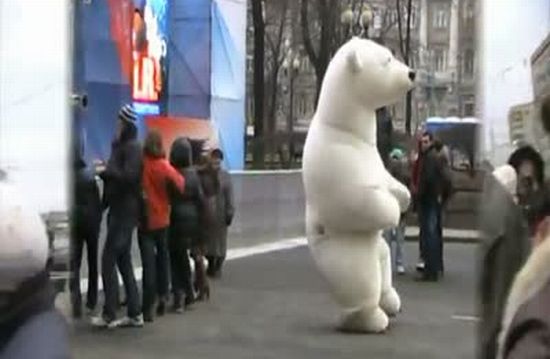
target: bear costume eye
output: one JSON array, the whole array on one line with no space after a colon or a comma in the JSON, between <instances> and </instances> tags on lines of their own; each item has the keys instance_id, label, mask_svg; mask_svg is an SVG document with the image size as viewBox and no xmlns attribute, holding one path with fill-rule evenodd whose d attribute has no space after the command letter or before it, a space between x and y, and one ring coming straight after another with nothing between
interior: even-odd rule
<instances>
[{"instance_id":1,"label":"bear costume eye","mask_svg":"<svg viewBox=\"0 0 550 359\"><path fill-rule=\"evenodd\" d=\"M387 58L387 59L384 64L386 66L390 64L392 60L392 57L391 57Z\"/></svg>"}]
</instances>

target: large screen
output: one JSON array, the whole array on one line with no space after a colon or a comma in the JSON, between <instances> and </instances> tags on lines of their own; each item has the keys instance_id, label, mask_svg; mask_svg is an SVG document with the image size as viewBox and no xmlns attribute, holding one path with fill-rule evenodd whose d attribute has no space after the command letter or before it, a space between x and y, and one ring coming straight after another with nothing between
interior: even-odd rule
<instances>
[{"instance_id":1,"label":"large screen","mask_svg":"<svg viewBox=\"0 0 550 359\"><path fill-rule=\"evenodd\" d=\"M136 110L142 114L159 114L165 112L165 99L168 74L168 55L167 22L168 0L146 0L142 8L136 8L134 12L133 25L133 61L132 94Z\"/></svg>"}]
</instances>

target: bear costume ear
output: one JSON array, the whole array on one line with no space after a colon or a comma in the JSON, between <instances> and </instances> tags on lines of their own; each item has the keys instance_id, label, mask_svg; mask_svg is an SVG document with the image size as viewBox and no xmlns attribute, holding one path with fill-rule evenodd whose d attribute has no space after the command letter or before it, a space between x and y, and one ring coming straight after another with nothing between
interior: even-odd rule
<instances>
[{"instance_id":1,"label":"bear costume ear","mask_svg":"<svg viewBox=\"0 0 550 359\"><path fill-rule=\"evenodd\" d=\"M362 68L363 65L358 53L357 49L351 49L347 54L347 61L349 69L354 73L355 73L359 72Z\"/></svg>"}]
</instances>

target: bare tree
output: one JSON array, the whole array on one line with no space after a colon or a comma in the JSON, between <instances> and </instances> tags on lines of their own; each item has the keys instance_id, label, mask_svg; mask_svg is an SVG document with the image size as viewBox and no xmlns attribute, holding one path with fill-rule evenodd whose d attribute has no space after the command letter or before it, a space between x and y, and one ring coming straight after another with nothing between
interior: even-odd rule
<instances>
[{"instance_id":1,"label":"bare tree","mask_svg":"<svg viewBox=\"0 0 550 359\"><path fill-rule=\"evenodd\" d=\"M306 53L315 70L316 78L316 102L317 102L323 78L331 58L342 42L343 36L343 32L340 23L340 17L342 6L342 1L338 0L301 0L300 7L300 20L302 32L302 37ZM310 11L309 3L313 3L312 11Z\"/></svg>"},{"instance_id":2,"label":"bare tree","mask_svg":"<svg viewBox=\"0 0 550 359\"><path fill-rule=\"evenodd\" d=\"M263 0L252 0L252 14L254 33L254 123L254 127L253 160L255 169L264 167L265 155L264 132L264 120L265 108L264 104L265 82L265 74L264 70L265 58L265 32L264 5Z\"/></svg>"},{"instance_id":3,"label":"bare tree","mask_svg":"<svg viewBox=\"0 0 550 359\"><path fill-rule=\"evenodd\" d=\"M407 0L406 9L403 8L403 0L396 0L397 21L398 25L399 43L401 54L406 65L410 65L411 26L412 12L412 0ZM411 133L412 104L412 93L409 91L406 96L405 123L406 133L410 135ZM405 24L403 24L403 10L405 10ZM405 25L405 37L403 34L403 25Z\"/></svg>"},{"instance_id":4,"label":"bare tree","mask_svg":"<svg viewBox=\"0 0 550 359\"><path fill-rule=\"evenodd\" d=\"M284 62L287 55L284 45L284 38L285 28L287 24L287 17L289 6L289 0L283 0L279 2L272 2L273 6L281 6L274 12L273 19L273 24L268 23L265 25L269 27L273 26L276 27L275 31L266 31L266 38L269 50L268 55L268 67L269 77L267 81L267 93L269 97L267 118L268 150L272 155L272 159L275 144L274 141L276 118L276 112L278 103L277 99L279 92L278 80L281 67Z\"/></svg>"}]
</instances>

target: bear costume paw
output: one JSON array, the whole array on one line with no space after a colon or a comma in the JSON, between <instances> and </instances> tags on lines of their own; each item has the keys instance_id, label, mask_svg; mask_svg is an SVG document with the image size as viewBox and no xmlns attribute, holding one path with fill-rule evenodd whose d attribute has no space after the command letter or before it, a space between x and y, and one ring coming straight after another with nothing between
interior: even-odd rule
<instances>
[{"instance_id":1,"label":"bear costume paw","mask_svg":"<svg viewBox=\"0 0 550 359\"><path fill-rule=\"evenodd\" d=\"M399 296L395 288L391 288L386 291L381 295L380 306L388 316L393 317L397 315L401 310L401 301Z\"/></svg>"},{"instance_id":2,"label":"bear costume paw","mask_svg":"<svg viewBox=\"0 0 550 359\"><path fill-rule=\"evenodd\" d=\"M389 324L389 319L385 312L379 307L377 307L373 310L360 309L344 315L339 329L344 332L357 333L381 333L385 332Z\"/></svg>"}]
</instances>

